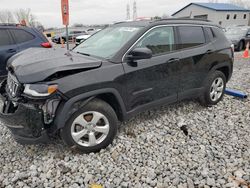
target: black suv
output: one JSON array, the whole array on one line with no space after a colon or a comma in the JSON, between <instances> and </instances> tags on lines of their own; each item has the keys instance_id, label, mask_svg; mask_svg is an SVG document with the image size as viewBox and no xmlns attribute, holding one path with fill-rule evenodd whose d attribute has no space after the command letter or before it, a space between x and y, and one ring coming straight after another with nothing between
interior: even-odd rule
<instances>
[{"instance_id":1,"label":"black suv","mask_svg":"<svg viewBox=\"0 0 250 188\"><path fill-rule=\"evenodd\" d=\"M21 51L31 47L38 47L51 48L51 44L48 41L45 36L36 29L34 28L26 27L14 24L0 24L0 80L2 80L7 75L6 64L8 59L15 54Z\"/></svg>"},{"instance_id":2,"label":"black suv","mask_svg":"<svg viewBox=\"0 0 250 188\"><path fill-rule=\"evenodd\" d=\"M69 52L58 50L32 49L14 56L8 63L8 79L2 83L0 91L3 104L1 108L1 119L12 132L14 137L18 142L26 144L33 144L45 142L52 136L60 133L61 137L66 144L87 153L98 151L111 143L117 132L119 121L123 121L138 113L164 104L168 104L189 98L198 98L204 106L215 105L222 99L226 84L232 75L233 63L233 52L230 44L224 35L222 29L218 26L206 21L171 19L167 20L129 22L116 24L97 33Z\"/></svg>"}]
</instances>

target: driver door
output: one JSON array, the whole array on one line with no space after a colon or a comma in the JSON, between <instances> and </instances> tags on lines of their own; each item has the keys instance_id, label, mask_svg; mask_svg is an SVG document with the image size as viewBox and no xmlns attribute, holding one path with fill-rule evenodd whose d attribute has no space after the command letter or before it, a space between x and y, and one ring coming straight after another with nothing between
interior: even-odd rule
<instances>
[{"instance_id":1,"label":"driver door","mask_svg":"<svg viewBox=\"0 0 250 188\"><path fill-rule=\"evenodd\" d=\"M179 79L178 72L178 66L181 52L176 51L175 38L176 40L174 27L166 26L161 26L150 30L134 45L131 51L136 48L148 48L153 52L153 57L149 59L144 59L131 62L125 58L123 64L125 72L125 83L127 90L127 94L126 94L128 103L127 105L130 112L136 111L146 107L156 106L160 104L176 102L177 100L178 83Z\"/></svg>"}]
</instances>

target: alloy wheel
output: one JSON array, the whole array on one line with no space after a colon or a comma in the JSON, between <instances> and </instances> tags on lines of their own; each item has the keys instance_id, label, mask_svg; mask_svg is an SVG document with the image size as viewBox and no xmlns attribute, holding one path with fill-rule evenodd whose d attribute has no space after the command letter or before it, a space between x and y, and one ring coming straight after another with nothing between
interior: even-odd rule
<instances>
[{"instance_id":1,"label":"alloy wheel","mask_svg":"<svg viewBox=\"0 0 250 188\"><path fill-rule=\"evenodd\" d=\"M71 126L71 135L74 141L81 146L88 147L92 147L97 145L103 142L106 138L109 132L110 127L108 119L102 114L98 112L94 111L90 111L81 114L74 120Z\"/></svg>"},{"instance_id":2,"label":"alloy wheel","mask_svg":"<svg viewBox=\"0 0 250 188\"><path fill-rule=\"evenodd\" d=\"M215 79L210 89L210 96L211 100L215 102L216 101L220 99L223 94L224 86L224 82L222 78L219 77Z\"/></svg>"}]
</instances>

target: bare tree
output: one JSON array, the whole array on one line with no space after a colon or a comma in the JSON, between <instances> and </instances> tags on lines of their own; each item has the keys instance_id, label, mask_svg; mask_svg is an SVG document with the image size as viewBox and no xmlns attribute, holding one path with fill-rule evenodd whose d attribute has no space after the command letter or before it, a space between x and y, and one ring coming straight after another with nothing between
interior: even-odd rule
<instances>
[{"instance_id":1,"label":"bare tree","mask_svg":"<svg viewBox=\"0 0 250 188\"><path fill-rule=\"evenodd\" d=\"M4 10L0 11L0 22L3 23L14 23L14 18L12 12L8 10Z\"/></svg>"},{"instance_id":2,"label":"bare tree","mask_svg":"<svg viewBox=\"0 0 250 188\"><path fill-rule=\"evenodd\" d=\"M237 5L241 7L247 8L250 9L250 4L249 0L230 0L229 2L232 4Z\"/></svg>"},{"instance_id":3,"label":"bare tree","mask_svg":"<svg viewBox=\"0 0 250 188\"><path fill-rule=\"evenodd\" d=\"M162 16L163 19L171 18L171 16L167 14L164 13Z\"/></svg>"},{"instance_id":4,"label":"bare tree","mask_svg":"<svg viewBox=\"0 0 250 188\"><path fill-rule=\"evenodd\" d=\"M14 14L16 18L16 19L19 23L23 20L25 20L26 24L29 26L35 26L36 24L36 20L35 16L31 13L31 9L18 9L18 10L14 12Z\"/></svg>"}]
</instances>

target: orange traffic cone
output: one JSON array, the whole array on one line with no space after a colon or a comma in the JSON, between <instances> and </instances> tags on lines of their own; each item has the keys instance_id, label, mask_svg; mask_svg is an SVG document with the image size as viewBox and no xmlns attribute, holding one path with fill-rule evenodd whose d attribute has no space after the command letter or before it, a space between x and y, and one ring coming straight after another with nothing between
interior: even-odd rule
<instances>
[{"instance_id":1,"label":"orange traffic cone","mask_svg":"<svg viewBox=\"0 0 250 188\"><path fill-rule=\"evenodd\" d=\"M249 53L249 41L246 46L246 48L243 54L243 58L250 58Z\"/></svg>"},{"instance_id":2,"label":"orange traffic cone","mask_svg":"<svg viewBox=\"0 0 250 188\"><path fill-rule=\"evenodd\" d=\"M64 39L62 37L60 38L61 48L65 48L64 41Z\"/></svg>"}]
</instances>

